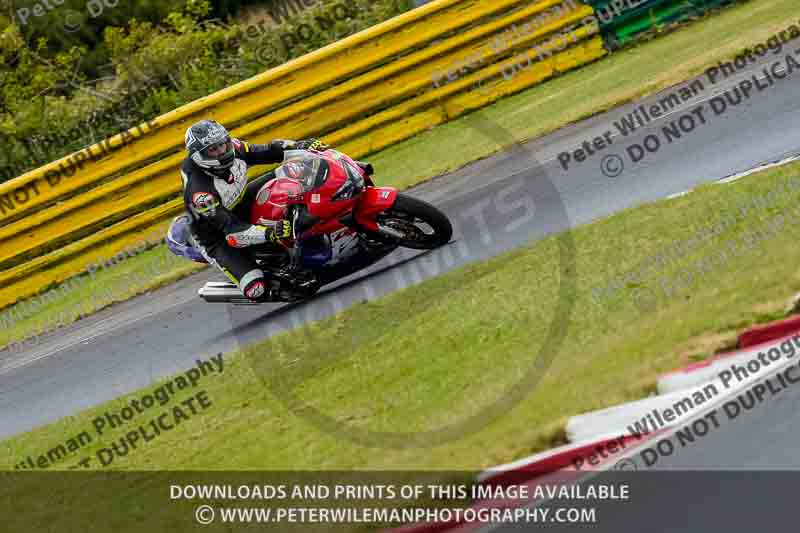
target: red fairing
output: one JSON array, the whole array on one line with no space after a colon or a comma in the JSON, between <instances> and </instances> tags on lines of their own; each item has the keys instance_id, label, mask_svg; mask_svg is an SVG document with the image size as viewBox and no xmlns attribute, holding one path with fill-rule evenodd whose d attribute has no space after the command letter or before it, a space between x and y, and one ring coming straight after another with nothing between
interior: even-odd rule
<instances>
[{"instance_id":1,"label":"red fairing","mask_svg":"<svg viewBox=\"0 0 800 533\"><path fill-rule=\"evenodd\" d=\"M324 183L313 191L307 193L305 203L309 214L322 220L328 220L337 218L351 211L356 201L356 197L349 200L331 201L336 192L348 179L347 173L343 167L342 161L329 155L325 157L328 165L328 175ZM315 227L313 233L327 232L326 230L320 231Z\"/></svg>"},{"instance_id":2,"label":"red fairing","mask_svg":"<svg viewBox=\"0 0 800 533\"><path fill-rule=\"evenodd\" d=\"M363 171L359 171L364 180L364 187L361 192L350 198L333 200L337 193L351 179L344 165L349 162L352 169L358 169L356 163L346 155L333 151L318 153L313 157L323 160L325 164L304 166L303 159L289 159L276 171L277 177L266 183L258 193L251 209L251 223L256 224L281 220L285 215L288 204L302 204L306 206L308 214L318 219L317 223L304 233L304 237L317 234L326 234L334 232L343 227L339 220L352 211L357 222L368 230L377 231L376 215L394 206L397 195L396 189L388 187L375 188ZM318 181L320 185L308 186Z\"/></svg>"},{"instance_id":3,"label":"red fairing","mask_svg":"<svg viewBox=\"0 0 800 533\"><path fill-rule=\"evenodd\" d=\"M266 183L261 189L257 195L251 209L251 223L258 224L281 220L285 213L287 205L290 197L295 197L302 194L302 187L297 181L287 178L275 178Z\"/></svg>"},{"instance_id":4,"label":"red fairing","mask_svg":"<svg viewBox=\"0 0 800 533\"><path fill-rule=\"evenodd\" d=\"M362 226L372 231L377 231L378 227L376 221L376 216L390 208L394 205L397 197L397 190L390 187L382 187L378 188L370 187L365 190L359 198L358 203L354 211L356 221Z\"/></svg>"}]
</instances>

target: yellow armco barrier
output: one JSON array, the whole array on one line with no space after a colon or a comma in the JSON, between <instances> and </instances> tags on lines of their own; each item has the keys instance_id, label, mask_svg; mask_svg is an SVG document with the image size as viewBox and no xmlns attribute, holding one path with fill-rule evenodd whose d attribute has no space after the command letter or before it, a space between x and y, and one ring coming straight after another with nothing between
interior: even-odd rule
<instances>
[{"instance_id":1,"label":"yellow armco barrier","mask_svg":"<svg viewBox=\"0 0 800 533\"><path fill-rule=\"evenodd\" d=\"M431 47L426 47L399 60L294 104L235 130L236 134L248 139L297 138L324 134L351 119L367 114L376 107L385 105L387 98L402 100L431 88L437 72L446 70L448 66L462 57L473 54L485 45L488 37L505 27L522 21L560 4L561 0L550 0L531 5ZM180 191L180 183L176 178L183 153L179 152L156 163L43 211L0 229L0 269L10 268L30 258L106 226L159 201L168 199ZM575 23L592 13L591 8L577 4L570 4L575 7L561 17L528 34L508 49L508 53L527 46L571 23ZM390 114L381 114L388 120L403 116L410 107L428 106L462 88L460 84L425 92L424 97L407 100ZM365 128L375 128L374 117L340 130L328 139L340 144L364 133ZM355 145L371 150L384 147L362 142ZM583 32L596 30L588 27L576 32L576 39L583 37ZM387 96L386 86L396 88ZM418 130L409 130L410 137Z\"/></svg>"},{"instance_id":2,"label":"yellow armco barrier","mask_svg":"<svg viewBox=\"0 0 800 533\"><path fill-rule=\"evenodd\" d=\"M410 137L432 126L444 123L467 112L483 107L500 98L537 84L554 75L587 63L606 54L601 36L597 35L591 39L537 64L535 68L522 71L512 79L506 81L501 78L484 86L479 90L455 93L437 106L428 108L422 111L415 111L412 105L393 108L372 118L372 127L380 127L380 137L363 136L354 138L347 133L343 135L353 139L340 145L342 151L358 153L375 151ZM453 92L458 88L471 88L482 76L476 74L454 83ZM327 138L332 142L337 143L336 134ZM491 67L495 74L501 72L500 67ZM366 127L359 124L360 129ZM489 93L486 89L493 89Z\"/></svg>"},{"instance_id":3,"label":"yellow armco barrier","mask_svg":"<svg viewBox=\"0 0 800 533\"><path fill-rule=\"evenodd\" d=\"M257 143L274 138L304 138L315 135L358 158L558 74L606 55L596 23L585 24L593 10L575 0L438 0L155 119L121 148L98 162L86 162L84 170L55 184L51 169L58 161L0 186L0 293L0 308L36 293L42 287L75 275L102 257L109 257L129 244L130 239L181 210L179 170L185 127L207 115L232 128L233 134ZM3 197L42 179L49 171L53 187L41 189L14 210L4 209ZM58 204L21 219L17 215L59 200Z\"/></svg>"},{"instance_id":4,"label":"yellow armco barrier","mask_svg":"<svg viewBox=\"0 0 800 533\"><path fill-rule=\"evenodd\" d=\"M155 209L138 214L125 221L105 229L91 236L64 247L55 252L0 273L0 286L9 287L0 291L0 308L5 307L21 299L20 295L32 296L46 287L85 271L100 258L110 258L122 250L139 243L147 236L152 235L154 230L160 227L166 232L169 222L179 210L174 202Z\"/></svg>"}]
</instances>

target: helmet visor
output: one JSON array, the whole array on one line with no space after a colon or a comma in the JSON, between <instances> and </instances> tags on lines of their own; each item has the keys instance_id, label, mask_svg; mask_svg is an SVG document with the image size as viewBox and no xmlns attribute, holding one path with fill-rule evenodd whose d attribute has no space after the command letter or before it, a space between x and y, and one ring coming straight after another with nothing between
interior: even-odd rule
<instances>
[{"instance_id":1,"label":"helmet visor","mask_svg":"<svg viewBox=\"0 0 800 533\"><path fill-rule=\"evenodd\" d=\"M217 160L221 158L226 154L233 151L233 143L229 138L228 140L218 143L212 145L206 148L202 152L203 156L208 159Z\"/></svg>"}]
</instances>

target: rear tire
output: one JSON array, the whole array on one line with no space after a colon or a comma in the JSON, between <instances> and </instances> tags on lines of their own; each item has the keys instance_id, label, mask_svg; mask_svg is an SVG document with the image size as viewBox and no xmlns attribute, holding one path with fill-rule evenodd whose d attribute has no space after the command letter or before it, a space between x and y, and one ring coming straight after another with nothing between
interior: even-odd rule
<instances>
[{"instance_id":1,"label":"rear tire","mask_svg":"<svg viewBox=\"0 0 800 533\"><path fill-rule=\"evenodd\" d=\"M397 239L397 243L401 246L414 249L432 249L448 243L452 236L453 230L450 220L441 210L426 202L398 192L395 204L382 218L381 222L397 230L405 232L409 238L405 239ZM432 232L424 231L418 226L419 222L429 226Z\"/></svg>"}]
</instances>

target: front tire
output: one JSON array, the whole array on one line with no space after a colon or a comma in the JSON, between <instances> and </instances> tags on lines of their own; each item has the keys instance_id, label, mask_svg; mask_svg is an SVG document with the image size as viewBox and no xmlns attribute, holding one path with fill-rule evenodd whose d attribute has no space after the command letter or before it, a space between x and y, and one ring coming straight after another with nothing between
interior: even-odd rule
<instances>
[{"instance_id":1,"label":"front tire","mask_svg":"<svg viewBox=\"0 0 800 533\"><path fill-rule=\"evenodd\" d=\"M401 246L414 249L433 249L448 243L451 239L453 230L450 220L441 210L426 202L404 194L398 193L394 206L380 218L380 223L404 234L404 238L395 240Z\"/></svg>"}]
</instances>

